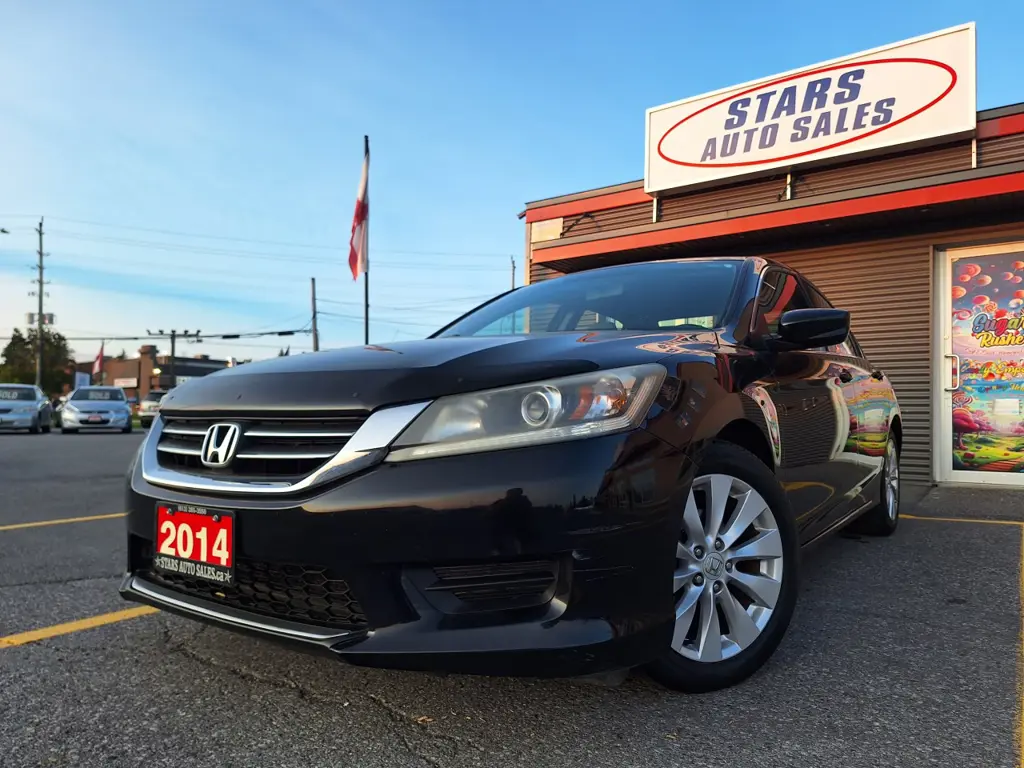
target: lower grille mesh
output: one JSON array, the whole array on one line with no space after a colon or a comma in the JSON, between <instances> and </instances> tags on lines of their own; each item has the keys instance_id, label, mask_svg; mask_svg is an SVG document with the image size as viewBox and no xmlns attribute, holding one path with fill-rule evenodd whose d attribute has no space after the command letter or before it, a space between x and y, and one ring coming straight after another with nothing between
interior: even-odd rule
<instances>
[{"instance_id":1,"label":"lower grille mesh","mask_svg":"<svg viewBox=\"0 0 1024 768\"><path fill-rule=\"evenodd\" d=\"M264 616L311 625L343 629L365 629L368 623L361 606L352 594L347 583L329 570L309 565L268 563L256 560L237 558L235 566L235 583L231 585L217 584L192 577L155 571L150 557L144 570L146 578L162 586L186 595Z\"/></svg>"}]
</instances>

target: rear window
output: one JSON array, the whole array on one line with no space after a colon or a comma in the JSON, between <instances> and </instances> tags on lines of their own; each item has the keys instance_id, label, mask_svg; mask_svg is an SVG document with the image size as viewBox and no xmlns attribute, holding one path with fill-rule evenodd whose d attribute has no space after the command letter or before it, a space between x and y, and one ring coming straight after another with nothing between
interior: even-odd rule
<instances>
[{"instance_id":1,"label":"rear window","mask_svg":"<svg viewBox=\"0 0 1024 768\"><path fill-rule=\"evenodd\" d=\"M37 398L33 389L26 387L0 387L0 401L10 401L14 400L21 401L33 401Z\"/></svg>"},{"instance_id":2,"label":"rear window","mask_svg":"<svg viewBox=\"0 0 1024 768\"><path fill-rule=\"evenodd\" d=\"M86 400L95 401L125 401L124 393L119 390L95 389L79 390L72 396L71 400L76 401Z\"/></svg>"},{"instance_id":3,"label":"rear window","mask_svg":"<svg viewBox=\"0 0 1024 768\"><path fill-rule=\"evenodd\" d=\"M163 391L151 391L144 397L144 402L159 402L167 393Z\"/></svg>"}]
</instances>

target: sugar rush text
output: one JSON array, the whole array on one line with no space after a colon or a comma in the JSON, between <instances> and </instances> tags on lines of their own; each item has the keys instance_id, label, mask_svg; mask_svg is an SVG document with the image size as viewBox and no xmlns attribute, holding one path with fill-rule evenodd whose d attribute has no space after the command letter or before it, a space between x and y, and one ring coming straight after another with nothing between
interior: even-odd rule
<instances>
[{"instance_id":1,"label":"sugar rush text","mask_svg":"<svg viewBox=\"0 0 1024 768\"><path fill-rule=\"evenodd\" d=\"M892 121L896 97L887 97L875 100L861 100L861 85L866 71L861 68L847 71L837 77L825 76L802 83L779 87L733 100L728 106L728 116L723 125L723 134L706 139L701 163L742 156L757 149L761 150L773 148L781 137L792 145L809 140L836 137L883 126Z\"/></svg>"}]
</instances>

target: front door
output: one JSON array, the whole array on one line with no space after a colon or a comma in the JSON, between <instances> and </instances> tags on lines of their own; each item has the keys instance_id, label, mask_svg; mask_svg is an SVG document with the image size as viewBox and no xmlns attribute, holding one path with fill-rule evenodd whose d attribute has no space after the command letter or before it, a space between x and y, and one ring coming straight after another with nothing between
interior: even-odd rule
<instances>
[{"instance_id":1,"label":"front door","mask_svg":"<svg viewBox=\"0 0 1024 768\"><path fill-rule=\"evenodd\" d=\"M1006 485L1024 485L1024 242L1003 245L941 251L937 253L940 291L938 305L941 322L942 361L939 376L934 377L939 384L936 438L936 467L939 480Z\"/></svg>"}]
</instances>

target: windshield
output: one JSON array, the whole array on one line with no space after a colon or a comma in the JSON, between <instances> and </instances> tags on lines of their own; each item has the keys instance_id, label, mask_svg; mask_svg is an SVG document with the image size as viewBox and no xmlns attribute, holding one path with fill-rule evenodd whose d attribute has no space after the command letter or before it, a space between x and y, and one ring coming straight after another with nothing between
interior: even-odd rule
<instances>
[{"instance_id":1,"label":"windshield","mask_svg":"<svg viewBox=\"0 0 1024 768\"><path fill-rule=\"evenodd\" d=\"M94 401L125 401L125 396L120 390L106 389L89 389L87 390L79 390L75 392L71 399L73 401L81 401L85 400Z\"/></svg>"},{"instance_id":2,"label":"windshield","mask_svg":"<svg viewBox=\"0 0 1024 768\"><path fill-rule=\"evenodd\" d=\"M34 390L28 387L0 387L0 401L9 401L13 400L24 401L35 401L36 397Z\"/></svg>"},{"instance_id":3,"label":"windshield","mask_svg":"<svg viewBox=\"0 0 1024 768\"><path fill-rule=\"evenodd\" d=\"M639 331L711 329L720 326L729 303L742 263L738 261L679 261L641 264L577 273L530 285L507 294L471 313L439 333L437 337L533 334L604 330Z\"/></svg>"},{"instance_id":4,"label":"windshield","mask_svg":"<svg viewBox=\"0 0 1024 768\"><path fill-rule=\"evenodd\" d=\"M148 393L144 399L144 402L157 402L161 400L167 393L163 391L152 391Z\"/></svg>"}]
</instances>

